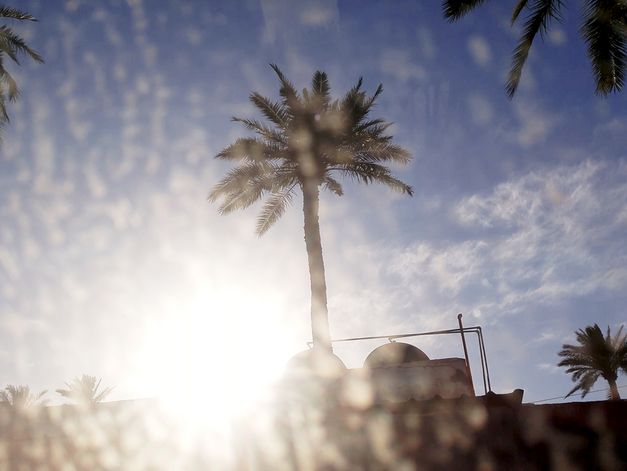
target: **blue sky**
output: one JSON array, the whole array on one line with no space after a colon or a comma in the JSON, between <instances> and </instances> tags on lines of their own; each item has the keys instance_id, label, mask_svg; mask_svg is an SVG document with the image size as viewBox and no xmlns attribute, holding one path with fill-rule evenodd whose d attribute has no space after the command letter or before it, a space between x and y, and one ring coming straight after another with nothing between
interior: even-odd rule
<instances>
[{"instance_id":1,"label":"blue sky","mask_svg":"<svg viewBox=\"0 0 627 471\"><path fill-rule=\"evenodd\" d=\"M219 377L234 387L246 383L245 376L272 363L274 372L309 340L309 291L299 202L263 239L253 235L257 208L223 218L205 201L209 190L228 167L212 157L243 132L229 117L256 115L246 99L251 90L276 98L278 85L268 63L277 63L299 88L307 86L315 69L328 72L334 94L341 95L363 75L368 90L385 85L374 114L392 121L395 140L413 153L412 164L395 172L416 189L414 198L399 197L383 188L348 185L345 197L323 196L321 218L332 330L335 337L388 334L456 327L456 314L463 311L466 324L484 326L494 389L500 393L523 387L528 401L563 395L572 387L568 376L555 367L561 343L574 341L574 330L595 322L615 329L626 321L627 286L627 119L626 94L597 97L579 28L579 10L569 4L562 21L532 50L517 96L510 102L503 87L518 30L509 27L509 2L491 2L455 25L443 20L439 2L330 0L152 1L27 1L6 2L33 13L40 22L14 26L46 58L46 65L10 66L24 94L10 109L11 124L3 130L0 183L0 363L4 383L54 389L81 372L97 375L116 387L113 398L154 396L173 383L180 389L195 387L198 376ZM431 357L462 354L458 339L417 342ZM374 343L337 348L348 366L359 366Z\"/></svg>"}]
</instances>

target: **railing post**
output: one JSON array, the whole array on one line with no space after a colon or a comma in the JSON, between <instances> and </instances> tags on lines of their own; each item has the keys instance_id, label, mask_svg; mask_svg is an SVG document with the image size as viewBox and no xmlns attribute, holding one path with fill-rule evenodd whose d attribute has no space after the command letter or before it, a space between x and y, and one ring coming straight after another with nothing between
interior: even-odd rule
<instances>
[{"instance_id":1,"label":"railing post","mask_svg":"<svg viewBox=\"0 0 627 471\"><path fill-rule=\"evenodd\" d=\"M473 382L472 374L470 367L468 351L467 346L465 339L464 330L462 320L462 312L457 317L464 351L466 366L467 373L469 377L472 392L474 397L476 395Z\"/></svg>"}]
</instances>

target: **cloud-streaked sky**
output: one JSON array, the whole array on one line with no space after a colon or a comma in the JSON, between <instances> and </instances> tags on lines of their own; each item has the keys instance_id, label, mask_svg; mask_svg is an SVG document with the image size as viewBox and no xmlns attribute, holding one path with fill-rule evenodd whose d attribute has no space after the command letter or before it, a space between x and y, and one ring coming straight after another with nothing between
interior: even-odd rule
<instances>
[{"instance_id":1,"label":"cloud-streaked sky","mask_svg":"<svg viewBox=\"0 0 627 471\"><path fill-rule=\"evenodd\" d=\"M555 367L562 342L574 341L574 330L595 322L615 329L625 322L627 309L627 94L597 97L579 28L579 11L573 8L532 51L517 96L509 101L503 87L518 29L509 27L510 2L490 2L456 25L442 19L439 2L414 0L228 0L194 1L168 0L46 1L6 1L37 16L39 22L14 26L46 58L46 65L9 66L24 91L20 101L10 106L11 124L4 129L0 161L0 363L4 384L29 384L33 389L55 388L84 371L117 386L113 398L154 396L169 383L192 387L196 377L224 377L237 386L265 364L280 365L309 341L309 286L299 201L262 239L253 235L257 208L223 218L205 201L209 189L229 167L212 156L245 131L229 120L231 116L257 116L246 98L253 89L276 99L279 86L267 63L276 63L299 88L307 86L315 69L327 70L336 97L363 76L368 90L385 85L374 114L392 121L395 140L413 153L412 165L394 170L417 191L413 198L402 198L382 188L347 185L345 197L323 196L321 220L332 330L335 337L388 334L456 327L456 314L463 311L466 325L483 325L494 390L501 392L523 387L528 401L563 395L572 387L568 376ZM462 355L458 339L415 342L431 356ZM349 366L358 366L374 343L337 348Z\"/></svg>"}]
</instances>

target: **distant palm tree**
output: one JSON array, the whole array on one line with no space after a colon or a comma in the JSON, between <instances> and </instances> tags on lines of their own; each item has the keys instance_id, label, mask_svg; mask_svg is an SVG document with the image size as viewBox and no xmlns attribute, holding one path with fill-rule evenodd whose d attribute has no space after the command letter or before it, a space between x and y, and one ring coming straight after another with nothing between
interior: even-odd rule
<instances>
[{"instance_id":1,"label":"distant palm tree","mask_svg":"<svg viewBox=\"0 0 627 471\"><path fill-rule=\"evenodd\" d=\"M255 92L250 95L250 100L270 122L271 127L253 119L232 118L259 136L238 139L218 154L215 158L236 161L240 164L228 173L211 191L209 201L223 200L219 210L222 214L247 207L267 195L267 199L257 222L257 234L264 234L281 216L299 188L303 195L304 230L310 277L311 295L311 318L314 346L331 351L327 304L326 284L318 215L320 189L327 189L339 196L343 194L343 187L333 176L338 175L367 184L380 182L401 193L412 195L412 187L393 177L386 164L390 162L407 164L411 158L408 151L392 143L392 136L385 134L390 124L381 119L370 119L368 115L382 90L381 84L370 97L362 89L362 79L339 100L332 100L326 72L317 71L312 78L311 90L304 89L300 95L276 65L271 65L280 82L281 102L274 102Z\"/></svg>"},{"instance_id":2,"label":"distant palm tree","mask_svg":"<svg viewBox=\"0 0 627 471\"><path fill-rule=\"evenodd\" d=\"M589 392L599 377L605 378L610 387L610 399L621 399L616 382L619 370L627 374L627 335L622 334L622 325L614 337L611 337L609 325L605 337L598 325L594 324L576 332L577 340L579 344L575 346L567 344L563 345L563 349L559 352L559 356L564 358L557 365L569 368L565 372L572 374L572 380L578 384L565 396L567 397L581 389L583 398Z\"/></svg>"},{"instance_id":3,"label":"distant palm tree","mask_svg":"<svg viewBox=\"0 0 627 471\"><path fill-rule=\"evenodd\" d=\"M48 392L45 390L37 394L31 392L29 386L19 386L9 385L4 388L6 389L0 391L0 402L10 406L14 410L18 412L23 412L39 405L43 404L42 397Z\"/></svg>"},{"instance_id":4,"label":"distant palm tree","mask_svg":"<svg viewBox=\"0 0 627 471\"><path fill-rule=\"evenodd\" d=\"M585 0L583 10L583 24L580 31L587 44L588 54L591 61L596 83L596 92L605 95L611 92L619 92L623 89L627 54L627 2L623 0ZM529 12L524 25L523 33L515 49L506 87L509 97L513 96L518 86L523 68L534 40L538 33L542 35L548 31L551 21L560 19L564 0L516 0L511 20L513 25L523 10L527 8ZM484 0L443 0L444 16L454 22L484 2Z\"/></svg>"},{"instance_id":5,"label":"distant palm tree","mask_svg":"<svg viewBox=\"0 0 627 471\"><path fill-rule=\"evenodd\" d=\"M18 55L25 54L37 62L42 63L43 59L41 55L29 47L24 40L9 27L1 24L0 29L0 124L8 122L9 118L6 108L6 100L13 101L19 97L19 89L14 79L6 69L4 65L4 60L6 54L12 61L19 65ZM5 18L23 21L37 21L32 15L10 7L0 6L0 18Z\"/></svg>"},{"instance_id":6,"label":"distant palm tree","mask_svg":"<svg viewBox=\"0 0 627 471\"><path fill-rule=\"evenodd\" d=\"M99 391L101 380L93 376L83 374L81 377L76 377L71 382L66 383L67 389L57 389L56 392L62 396L71 400L79 405L92 406L103 401L113 388L106 388Z\"/></svg>"}]
</instances>

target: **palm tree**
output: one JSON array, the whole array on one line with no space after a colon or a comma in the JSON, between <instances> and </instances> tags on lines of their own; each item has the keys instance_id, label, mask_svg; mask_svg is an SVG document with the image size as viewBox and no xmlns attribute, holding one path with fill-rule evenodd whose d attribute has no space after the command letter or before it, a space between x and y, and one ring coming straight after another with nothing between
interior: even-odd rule
<instances>
[{"instance_id":1,"label":"palm tree","mask_svg":"<svg viewBox=\"0 0 627 471\"><path fill-rule=\"evenodd\" d=\"M585 0L583 10L583 23L581 33L586 43L596 83L596 92L605 95L611 92L618 92L622 90L627 56L627 2L623 0ZM518 86L523 68L534 40L539 31L541 36L547 32L552 20L560 20L564 0L517 0L510 20L514 24L524 9L529 11L525 21L522 35L513 53L512 63L506 85L507 92L510 97L514 95ZM483 0L443 0L444 15L451 21L456 21L485 1Z\"/></svg>"},{"instance_id":2,"label":"palm tree","mask_svg":"<svg viewBox=\"0 0 627 471\"><path fill-rule=\"evenodd\" d=\"M627 374L627 335L622 334L622 325L614 337L611 337L609 325L605 337L598 325L595 324L575 332L579 345L564 344L558 355L564 358L557 365L569 368L565 371L572 375L572 380L578 384L565 396L567 397L581 389L583 398L589 392L599 377L603 377L608 383L610 387L610 398L614 400L621 399L616 382L619 370Z\"/></svg>"},{"instance_id":3,"label":"palm tree","mask_svg":"<svg viewBox=\"0 0 627 471\"><path fill-rule=\"evenodd\" d=\"M5 387L5 389L0 391L0 403L8 405L17 412L23 412L35 407L43 404L42 397L48 392L45 390L37 394L31 392L29 386L19 386L9 385Z\"/></svg>"},{"instance_id":4,"label":"palm tree","mask_svg":"<svg viewBox=\"0 0 627 471\"><path fill-rule=\"evenodd\" d=\"M6 54L12 61L19 65L18 55L24 54L39 63L43 63L43 59L41 55L29 47L24 40L9 27L1 24L0 29L0 124L8 122L9 118L6 108L6 100L15 101L19 96L19 90L15 81L4 65L4 60ZM0 18L5 18L23 21L37 21L32 15L10 7L0 6Z\"/></svg>"},{"instance_id":5,"label":"palm tree","mask_svg":"<svg viewBox=\"0 0 627 471\"><path fill-rule=\"evenodd\" d=\"M320 71L314 73L310 89L299 93L276 65L270 64L280 83L280 102L274 102L255 92L250 95L250 100L270 122L270 126L253 119L232 118L258 136L240 138L220 152L215 158L237 161L239 165L230 171L212 190L209 196L211 202L223 199L218 211L223 214L247 207L266 196L266 201L258 218L256 231L259 236L265 233L282 215L299 189L303 194L304 230L310 277L312 338L316 347L331 351L325 275L318 215L320 189L326 189L341 197L343 193L342 184L334 177L338 175L367 184L379 182L401 193L412 195L412 187L393 177L386 164L390 162L406 164L412 159L408 151L392 143L392 137L385 132L391 124L381 119L370 119L368 115L383 89L381 84L370 97L362 89L362 79L340 99L332 100L327 75Z\"/></svg>"},{"instance_id":6,"label":"palm tree","mask_svg":"<svg viewBox=\"0 0 627 471\"><path fill-rule=\"evenodd\" d=\"M68 389L57 389L56 392L62 396L71 400L80 405L88 406L92 406L103 401L107 395L111 392L113 388L106 388L99 391L101 380L93 376L83 374L81 377L76 377L71 382L65 383Z\"/></svg>"}]
</instances>

